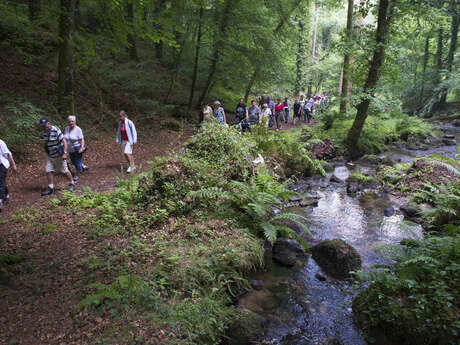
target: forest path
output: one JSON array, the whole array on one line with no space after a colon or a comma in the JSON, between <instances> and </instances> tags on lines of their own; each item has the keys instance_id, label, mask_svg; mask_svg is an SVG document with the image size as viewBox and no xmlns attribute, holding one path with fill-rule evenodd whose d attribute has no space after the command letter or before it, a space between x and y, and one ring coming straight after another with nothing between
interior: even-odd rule
<instances>
[{"instance_id":1,"label":"forest path","mask_svg":"<svg viewBox=\"0 0 460 345\"><path fill-rule=\"evenodd\" d=\"M123 329L127 326L101 317L87 310L79 310L76 306L83 296L81 287L90 283L93 278L82 263L94 256L99 239L95 239L85 233L85 225L79 223L81 216L68 212L63 214L49 203L54 198L59 196L59 192L47 198L40 195L41 190L47 186L44 170L45 155L41 147L36 145L24 156L17 155L18 173L10 171L8 182L12 200L2 213L0 220L0 253L15 254L22 258L22 263L13 266L4 280L0 270L0 345L15 344L27 345L48 344L56 345L67 344L83 345L89 343L113 329ZM113 133L88 137L88 150L84 157L84 162L91 168L79 181L76 192L79 193L85 186L101 192L114 189L117 178L123 176L120 169L121 164L126 167L119 145L115 143ZM149 170L147 162L183 147L183 142L195 132L195 128L187 127L182 133L163 130L156 131L150 136L141 137L135 151L135 159L139 172ZM61 176L54 181L58 191L67 187L67 181ZM50 224L58 228L46 232ZM294 127L291 123L283 129ZM298 122L295 127L302 126Z\"/></svg>"},{"instance_id":2,"label":"forest path","mask_svg":"<svg viewBox=\"0 0 460 345\"><path fill-rule=\"evenodd\" d=\"M10 169L8 173L7 183L11 197L11 201L4 209L0 216L5 217L21 208L34 207L39 209L42 204L51 198L59 196L59 191L66 189L69 185L66 177L61 174L55 174L55 193L48 197L41 197L41 191L46 188L47 182L44 168L45 162L45 154L40 146L31 148L27 155L15 157L18 168L17 173ZM117 178L123 177L126 173L127 164L121 152L120 145L115 142L115 136L104 133L87 139L88 149L83 158L84 163L89 166L89 170L81 176L80 180L76 184L76 193L80 192L83 188L88 187L94 190L102 192L112 190L115 186ZM196 130L191 127L186 127L183 132L177 132L166 130L161 130L152 135L139 138L139 142L135 147L134 152L135 162L137 166L137 172L143 172L148 170L149 166L148 162L159 156L165 155L171 150L177 150ZM75 171L69 160L70 170Z\"/></svg>"}]
</instances>

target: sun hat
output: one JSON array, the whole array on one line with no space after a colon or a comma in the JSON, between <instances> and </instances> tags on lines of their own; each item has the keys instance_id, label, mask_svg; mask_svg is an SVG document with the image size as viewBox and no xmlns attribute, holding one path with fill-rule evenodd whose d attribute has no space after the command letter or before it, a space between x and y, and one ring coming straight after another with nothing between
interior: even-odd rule
<instances>
[{"instance_id":1,"label":"sun hat","mask_svg":"<svg viewBox=\"0 0 460 345\"><path fill-rule=\"evenodd\" d=\"M42 117L39 122L40 127L41 126L45 126L49 121L46 117Z\"/></svg>"}]
</instances>

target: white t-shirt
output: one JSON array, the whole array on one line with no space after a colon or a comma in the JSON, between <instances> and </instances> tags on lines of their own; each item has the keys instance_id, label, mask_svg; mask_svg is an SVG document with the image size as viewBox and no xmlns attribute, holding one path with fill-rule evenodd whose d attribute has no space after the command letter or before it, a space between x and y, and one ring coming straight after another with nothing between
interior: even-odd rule
<instances>
[{"instance_id":1,"label":"white t-shirt","mask_svg":"<svg viewBox=\"0 0 460 345\"><path fill-rule=\"evenodd\" d=\"M84 137L81 128L77 126L72 130L71 131L69 126L68 125L65 129L64 133L64 137L67 143L69 153L70 152L76 152L80 150L81 146L81 141Z\"/></svg>"},{"instance_id":2,"label":"white t-shirt","mask_svg":"<svg viewBox=\"0 0 460 345\"><path fill-rule=\"evenodd\" d=\"M4 164L3 165L7 170L10 166L10 163L8 157L8 155L11 155L11 153L3 140L0 140L0 164Z\"/></svg>"}]
</instances>

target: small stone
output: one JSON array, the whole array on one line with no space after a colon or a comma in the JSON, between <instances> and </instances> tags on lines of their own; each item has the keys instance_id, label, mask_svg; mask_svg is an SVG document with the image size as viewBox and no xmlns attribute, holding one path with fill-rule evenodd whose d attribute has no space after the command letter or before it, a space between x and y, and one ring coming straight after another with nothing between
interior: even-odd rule
<instances>
[{"instance_id":1,"label":"small stone","mask_svg":"<svg viewBox=\"0 0 460 345\"><path fill-rule=\"evenodd\" d=\"M386 217L390 217L394 215L395 211L393 207L389 207L384 210L384 214Z\"/></svg>"},{"instance_id":2,"label":"small stone","mask_svg":"<svg viewBox=\"0 0 460 345\"><path fill-rule=\"evenodd\" d=\"M297 202L302 200L303 199L299 196L297 195L293 195L289 197L289 201L293 202Z\"/></svg>"},{"instance_id":3,"label":"small stone","mask_svg":"<svg viewBox=\"0 0 460 345\"><path fill-rule=\"evenodd\" d=\"M444 134L443 137L445 139L455 139L455 136L452 134Z\"/></svg>"},{"instance_id":4,"label":"small stone","mask_svg":"<svg viewBox=\"0 0 460 345\"><path fill-rule=\"evenodd\" d=\"M275 216L281 214L282 211L280 209L276 208L272 208L273 213Z\"/></svg>"},{"instance_id":5,"label":"small stone","mask_svg":"<svg viewBox=\"0 0 460 345\"><path fill-rule=\"evenodd\" d=\"M405 215L405 217L413 218L419 216L420 212L419 210L415 208L408 205L404 205L400 207L401 212Z\"/></svg>"},{"instance_id":6,"label":"small stone","mask_svg":"<svg viewBox=\"0 0 460 345\"><path fill-rule=\"evenodd\" d=\"M275 243L273 247L273 260L281 264L286 266L291 267L295 265L298 259L303 258L306 263L307 254L305 250L297 241L293 239L283 238L279 238Z\"/></svg>"},{"instance_id":7,"label":"small stone","mask_svg":"<svg viewBox=\"0 0 460 345\"><path fill-rule=\"evenodd\" d=\"M302 200L299 204L300 207L305 207L309 206L309 203L307 202Z\"/></svg>"},{"instance_id":8,"label":"small stone","mask_svg":"<svg viewBox=\"0 0 460 345\"><path fill-rule=\"evenodd\" d=\"M334 174L333 173L330 179L331 182L340 183L344 182Z\"/></svg>"},{"instance_id":9,"label":"small stone","mask_svg":"<svg viewBox=\"0 0 460 345\"><path fill-rule=\"evenodd\" d=\"M326 281L326 277L319 273L315 274L315 276L318 280L322 281Z\"/></svg>"},{"instance_id":10,"label":"small stone","mask_svg":"<svg viewBox=\"0 0 460 345\"><path fill-rule=\"evenodd\" d=\"M447 146L453 146L457 145L457 144L455 139L443 139L442 143L443 141L443 145L444 144Z\"/></svg>"},{"instance_id":11,"label":"small stone","mask_svg":"<svg viewBox=\"0 0 460 345\"><path fill-rule=\"evenodd\" d=\"M261 280L251 280L249 281L251 285L254 290L261 290L264 286L264 282Z\"/></svg>"}]
</instances>

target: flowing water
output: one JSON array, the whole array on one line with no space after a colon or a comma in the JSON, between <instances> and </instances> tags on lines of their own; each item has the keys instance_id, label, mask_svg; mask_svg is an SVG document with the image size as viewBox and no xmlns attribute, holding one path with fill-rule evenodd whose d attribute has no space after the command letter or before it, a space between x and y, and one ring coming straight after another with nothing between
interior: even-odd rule
<instances>
[{"instance_id":1,"label":"flowing water","mask_svg":"<svg viewBox=\"0 0 460 345\"><path fill-rule=\"evenodd\" d=\"M294 268L284 268L267 260L269 266L266 272L255 278L264 280L264 288L259 291L251 291L239 301L241 305L261 315L265 320L262 340L264 344L296 345L333 344L355 345L366 344L361 333L353 324L351 306L351 301L358 291L351 286L349 282L340 281L327 277L311 257L306 265ZM328 184L326 179L309 179L294 186L298 192L308 195L317 194L319 202L317 207L293 210L302 213L310 220L309 227L315 242L326 239L340 238L346 241L357 249L362 258L364 270L376 264L389 262L376 254L376 248L381 245L398 243L402 238L418 238L422 237L420 225L402 223L403 216L398 213L390 217L384 217L383 210L393 204L386 196L371 193L359 198L348 196L344 184ZM345 167L337 167L334 174L341 179L348 177L349 173Z\"/></svg>"},{"instance_id":2,"label":"flowing water","mask_svg":"<svg viewBox=\"0 0 460 345\"><path fill-rule=\"evenodd\" d=\"M267 257L267 270L254 278L264 281L263 289L249 292L240 299L240 305L259 314L263 319L263 333L260 337L260 344L293 345L361 345L366 343L361 332L353 323L351 305L353 298L363 287L357 288L352 286L350 282L336 280L327 276L311 257L306 265L287 268L278 265ZM380 245L396 244L405 238L419 239L423 236L421 227L413 223L404 222L396 202L383 193L366 193L361 197L347 195L345 183L329 183L330 175L324 179L316 177L298 183L294 189L308 198L315 194L319 199L317 207L291 210L307 217L312 235L306 240L315 243L327 239L341 238L357 249L361 256L364 270L378 264L391 264L390 260L378 255ZM426 150L411 150L395 148L383 155L393 159L408 163L417 157L430 155L436 153L454 158L457 153L457 146L445 146ZM460 143L460 127L440 126L440 130L455 137ZM334 175L342 180L346 180L350 173L345 166L335 167ZM396 209L395 214L389 217L384 216L384 210L392 206ZM372 167L358 166L360 173L372 172Z\"/></svg>"}]
</instances>

